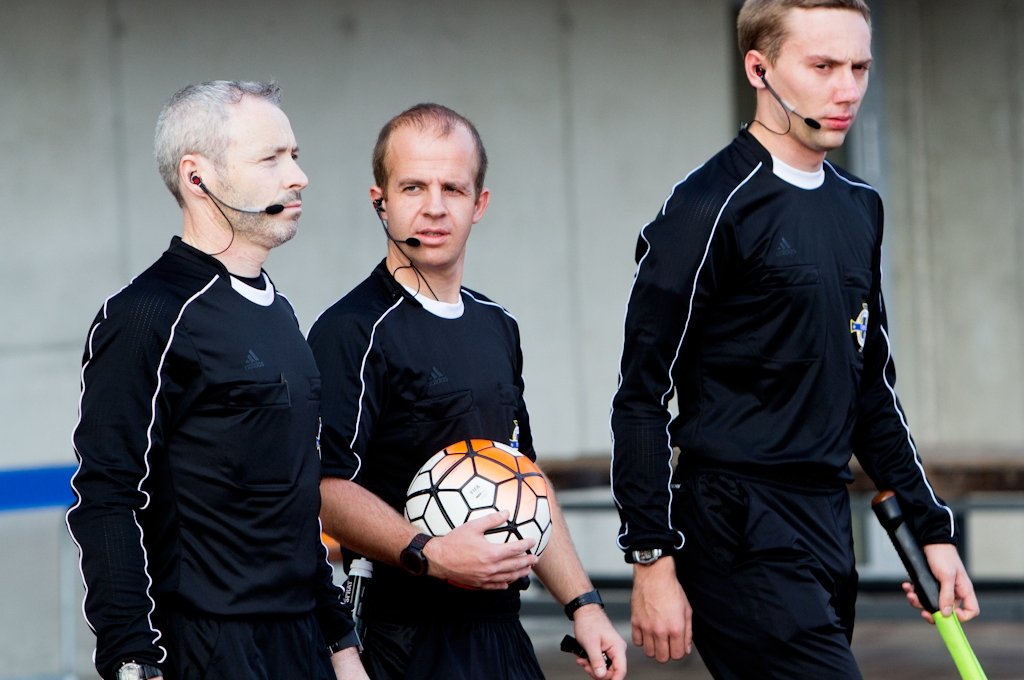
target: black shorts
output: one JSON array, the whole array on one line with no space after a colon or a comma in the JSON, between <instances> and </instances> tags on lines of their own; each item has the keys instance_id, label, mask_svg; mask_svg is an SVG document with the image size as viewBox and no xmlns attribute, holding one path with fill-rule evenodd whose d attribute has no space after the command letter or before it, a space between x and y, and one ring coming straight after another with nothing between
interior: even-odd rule
<instances>
[{"instance_id":1,"label":"black shorts","mask_svg":"<svg viewBox=\"0 0 1024 680\"><path fill-rule=\"evenodd\" d=\"M364 667L372 680L469 680L542 680L544 676L531 643L517 616L510 616L473 621L431 620L415 624L368 620L362 657Z\"/></svg>"},{"instance_id":2,"label":"black shorts","mask_svg":"<svg viewBox=\"0 0 1024 680\"><path fill-rule=\"evenodd\" d=\"M677 573L693 610L694 642L712 675L717 679L764 678L828 678L832 680L861 677L850 647L858 580L853 549L849 496L846 489L800 489L713 472L696 472L685 475L675 496L673 518L687 539L677 561Z\"/></svg>"},{"instance_id":3,"label":"black shorts","mask_svg":"<svg viewBox=\"0 0 1024 680\"><path fill-rule=\"evenodd\" d=\"M335 676L327 649L313 613L303 617L269 620L248 620L213 618L199 614L175 612L161 617L161 630L163 637L157 642L168 650L168 659L161 665L165 680L280 680L286 678L298 678L316 680L334 680Z\"/></svg>"}]
</instances>

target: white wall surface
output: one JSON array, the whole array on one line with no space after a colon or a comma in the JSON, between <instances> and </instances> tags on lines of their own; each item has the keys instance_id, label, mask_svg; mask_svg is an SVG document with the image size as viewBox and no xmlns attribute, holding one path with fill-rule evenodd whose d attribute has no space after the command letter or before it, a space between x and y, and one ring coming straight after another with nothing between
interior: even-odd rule
<instances>
[{"instance_id":1,"label":"white wall surface","mask_svg":"<svg viewBox=\"0 0 1024 680\"><path fill-rule=\"evenodd\" d=\"M79 366L86 330L103 300L152 262L181 228L180 212L158 177L152 157L152 133L157 112L172 92L187 82L217 78L277 79L301 148L300 160L311 181L297 238L272 254L266 268L295 305L306 329L320 311L365 276L384 252L384 238L369 206L370 152L381 124L409 105L425 100L443 102L475 120L491 157L491 208L472 236L465 282L509 307L521 322L526 356L527 397L542 455L561 456L608 450L607 411L616 376L623 309L633 268L635 236L680 176L729 140L737 124L729 93L732 11L729 2L571 2L303 2L290 9L277 2L158 3L45 1L5 4L0 9L0 41L4 161L0 197L10 208L0 262L5 325L0 329L0 468L73 461L69 441L76 417Z\"/></svg>"},{"instance_id":2,"label":"white wall surface","mask_svg":"<svg viewBox=\"0 0 1024 680\"><path fill-rule=\"evenodd\" d=\"M1024 459L1024 246L1024 46L1024 3L1010 1L972 2L916 1L885 4L885 32L890 190L887 200L888 301L901 378L897 386L919 441L954 459L995 455Z\"/></svg>"},{"instance_id":3,"label":"white wall surface","mask_svg":"<svg viewBox=\"0 0 1024 680\"><path fill-rule=\"evenodd\" d=\"M0 468L73 463L70 437L76 418L79 367L86 331L102 301L155 259L181 227L179 210L159 179L151 153L154 118L165 99L186 82L218 78L277 79L302 149L301 162L310 178L298 237L272 255L266 268L297 307L304 329L331 302L363 278L384 252L384 238L369 206L370 154L379 127L393 114L423 99L448 104L476 121L491 156L491 208L471 239L465 282L508 306L522 323L528 397L543 457L608 453L607 411L615 380L636 235L679 178L730 140L745 112L734 105L733 0L434 0L164 3L117 0L1 0L0 10L0 238ZM1024 61L1024 4L1016 0L876 0L875 109L860 120L849 169L880 185L887 205L886 289L903 399L921 451L969 460L994 452L1024 461ZM0 623L0 675L54 671L60 512L0 514L2 561L0 589L6 604ZM602 570L612 537L585 524L575 538L589 566ZM73 583L77 667L87 667L91 637L84 630ZM973 527L977 549L991 560L992 537ZM1001 536L1020 522L999 516ZM1008 552L998 565L1018 564Z\"/></svg>"},{"instance_id":4,"label":"white wall surface","mask_svg":"<svg viewBox=\"0 0 1024 680\"><path fill-rule=\"evenodd\" d=\"M680 177L728 141L747 112L734 110L733 1L592 0L307 2L286 7L276 2L161 3L41 1L0 4L0 149L0 198L7 207L0 264L0 306L0 468L72 461L69 438L75 422L79 366L86 328L103 300L156 258L180 227L180 212L160 182L151 154L153 124L164 99L186 82L215 78L277 79L302 149L301 161L310 178L299 236L271 256L267 268L309 326L323 308L364 277L384 251L384 240L368 203L369 154L381 123L408 105L427 99L446 103L475 120L491 156L492 206L471 240L465 282L508 306L523 325L527 387L539 447L546 458L608 451L607 409L614 386L635 236ZM903 399L922 447L1020 452L1024 438L1024 211L1024 64L1018 37L1024 33L1024 4L1006 0L973 3L908 1L877 7L875 82L885 83L883 115L862 120L866 152L851 153L852 170L882 184L887 204L887 289Z\"/></svg>"}]
</instances>

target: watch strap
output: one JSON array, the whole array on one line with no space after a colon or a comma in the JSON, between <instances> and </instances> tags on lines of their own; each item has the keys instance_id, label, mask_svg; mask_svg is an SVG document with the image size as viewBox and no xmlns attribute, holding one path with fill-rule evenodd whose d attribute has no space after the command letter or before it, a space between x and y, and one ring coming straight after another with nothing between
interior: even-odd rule
<instances>
[{"instance_id":1,"label":"watch strap","mask_svg":"<svg viewBox=\"0 0 1024 680\"><path fill-rule=\"evenodd\" d=\"M595 589L590 591L586 592L567 603L564 608L564 612L569 620L572 621L575 613L578 609L586 605L593 604L598 604L603 610L604 604L598 590Z\"/></svg>"},{"instance_id":2,"label":"watch strap","mask_svg":"<svg viewBox=\"0 0 1024 680\"><path fill-rule=\"evenodd\" d=\"M626 562L630 564L643 564L641 565L651 564L667 554L667 551L661 548L645 548L641 549L626 550L624 557Z\"/></svg>"},{"instance_id":3,"label":"watch strap","mask_svg":"<svg viewBox=\"0 0 1024 680\"><path fill-rule=\"evenodd\" d=\"M159 667L152 665L129 660L120 664L115 672L115 678L118 680L145 680L151 678L163 677L163 672Z\"/></svg>"},{"instance_id":4,"label":"watch strap","mask_svg":"<svg viewBox=\"0 0 1024 680\"><path fill-rule=\"evenodd\" d=\"M418 533L411 541L407 548L421 553L427 542L433 538L433 536L423 533Z\"/></svg>"},{"instance_id":5,"label":"watch strap","mask_svg":"<svg viewBox=\"0 0 1024 680\"><path fill-rule=\"evenodd\" d=\"M399 557L399 563L406 571L416 576L422 576L426 574L428 570L428 563L422 548L434 537L427 534L419 533L412 539L407 547L403 549Z\"/></svg>"}]
</instances>

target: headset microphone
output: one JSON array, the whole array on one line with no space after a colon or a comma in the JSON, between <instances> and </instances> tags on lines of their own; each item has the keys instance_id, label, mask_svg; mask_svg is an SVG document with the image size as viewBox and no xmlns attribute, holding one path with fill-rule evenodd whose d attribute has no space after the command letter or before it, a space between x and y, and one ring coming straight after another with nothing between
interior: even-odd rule
<instances>
[{"instance_id":1,"label":"headset microphone","mask_svg":"<svg viewBox=\"0 0 1024 680\"><path fill-rule=\"evenodd\" d=\"M253 210L238 208L224 202L211 193L199 176L193 174L190 181L218 203L234 211L249 214L258 214L265 213L269 215L275 215L284 211L285 206L281 204L272 204L261 210Z\"/></svg>"},{"instance_id":2,"label":"headset microphone","mask_svg":"<svg viewBox=\"0 0 1024 680\"><path fill-rule=\"evenodd\" d=\"M398 244L405 244L411 247L420 247L421 241L415 237L411 237L401 240L394 238L391 234L387 223L382 216L383 209L383 199L379 198L371 202L388 239Z\"/></svg>"},{"instance_id":3,"label":"headset microphone","mask_svg":"<svg viewBox=\"0 0 1024 680\"><path fill-rule=\"evenodd\" d=\"M821 129L821 124L815 119L803 116L797 112L786 102L780 96L766 80L766 72L762 66L756 64L755 69L755 73L761 80L770 93L780 104L785 110L801 119L808 127L816 130Z\"/></svg>"}]
</instances>

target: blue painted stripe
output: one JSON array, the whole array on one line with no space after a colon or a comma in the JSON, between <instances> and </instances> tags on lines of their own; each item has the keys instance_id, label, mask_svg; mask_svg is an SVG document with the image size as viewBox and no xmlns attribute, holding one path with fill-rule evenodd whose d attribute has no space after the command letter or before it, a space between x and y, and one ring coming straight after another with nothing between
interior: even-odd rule
<instances>
[{"instance_id":1,"label":"blue painted stripe","mask_svg":"<svg viewBox=\"0 0 1024 680\"><path fill-rule=\"evenodd\" d=\"M0 470L0 511L18 510L59 506L67 507L73 503L75 498L70 486L71 477L77 469L77 465Z\"/></svg>"}]
</instances>

